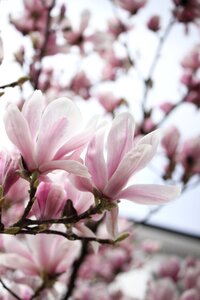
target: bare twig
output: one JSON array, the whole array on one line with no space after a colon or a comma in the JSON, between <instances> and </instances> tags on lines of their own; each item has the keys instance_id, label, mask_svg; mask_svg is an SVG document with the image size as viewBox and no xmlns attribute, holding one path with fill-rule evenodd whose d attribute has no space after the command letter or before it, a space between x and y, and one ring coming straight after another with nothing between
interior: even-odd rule
<instances>
[{"instance_id":1,"label":"bare twig","mask_svg":"<svg viewBox=\"0 0 200 300\"><path fill-rule=\"evenodd\" d=\"M4 85L0 86L0 89L11 88L18 86L20 86L25 83L25 82L29 80L29 77L25 76L18 79L18 80Z\"/></svg>"},{"instance_id":2,"label":"bare twig","mask_svg":"<svg viewBox=\"0 0 200 300\"><path fill-rule=\"evenodd\" d=\"M19 300L23 300L9 288L8 287L2 280L1 278L0 281L0 282L4 288L5 289L15 298Z\"/></svg>"}]
</instances>

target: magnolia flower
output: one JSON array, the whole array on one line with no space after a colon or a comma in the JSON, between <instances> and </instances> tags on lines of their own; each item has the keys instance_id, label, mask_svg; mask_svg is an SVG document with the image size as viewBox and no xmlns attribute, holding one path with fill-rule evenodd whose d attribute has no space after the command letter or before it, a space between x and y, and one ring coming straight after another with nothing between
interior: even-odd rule
<instances>
[{"instance_id":1,"label":"magnolia flower","mask_svg":"<svg viewBox=\"0 0 200 300\"><path fill-rule=\"evenodd\" d=\"M180 269L180 260L176 257L171 257L171 258L161 263L161 265L159 267L158 273L160 277L169 277L173 280L176 281L178 277Z\"/></svg>"},{"instance_id":2,"label":"magnolia flower","mask_svg":"<svg viewBox=\"0 0 200 300\"><path fill-rule=\"evenodd\" d=\"M41 182L38 187L36 193L36 199L32 208L32 212L36 217L38 219L45 219L58 218L60 217L66 202L66 194L63 188L60 186L50 182Z\"/></svg>"},{"instance_id":3,"label":"magnolia flower","mask_svg":"<svg viewBox=\"0 0 200 300\"><path fill-rule=\"evenodd\" d=\"M40 91L35 91L31 98L25 102L21 112L15 104L10 104L7 109L5 117L5 126L7 134L10 139L20 152L23 158L26 168L31 172L36 170L42 173L51 171L56 169L60 169L77 174L80 176L87 176L88 174L86 168L79 162L71 159L73 152L77 150L87 142L89 137L87 132L77 134L81 121L81 115L78 108L76 106L72 101L66 98L60 98L50 103L45 107L44 99Z\"/></svg>"},{"instance_id":4,"label":"magnolia flower","mask_svg":"<svg viewBox=\"0 0 200 300\"><path fill-rule=\"evenodd\" d=\"M147 300L178 300L178 297L175 284L173 283L171 279L167 278L163 279L159 279L158 281L150 283L149 288L147 292Z\"/></svg>"},{"instance_id":5,"label":"magnolia flower","mask_svg":"<svg viewBox=\"0 0 200 300\"><path fill-rule=\"evenodd\" d=\"M149 184L147 185L143 184L127 185L130 178L137 172L144 168L154 156L159 142L159 131L157 130L145 136L137 142L134 141L134 130L135 124L132 116L128 113L123 113L116 117L113 122L107 137L107 142L106 146L107 152L105 156L105 129L100 129L92 139L89 144L86 155L85 162L91 175L91 180L78 177L74 178L74 182L80 190L94 190L97 196L101 198L105 198L110 202L115 204L115 207L111 211L107 213L108 226L109 232L116 233L116 228L115 226L118 212L117 205L117 201L120 199L127 199L137 203L146 204L163 204L177 197L180 193L180 188L176 186L169 186Z\"/></svg>"},{"instance_id":6,"label":"magnolia flower","mask_svg":"<svg viewBox=\"0 0 200 300\"><path fill-rule=\"evenodd\" d=\"M147 24L148 29L153 30L151 31L157 32L160 28L160 17L157 15L152 16L148 21Z\"/></svg>"},{"instance_id":7,"label":"magnolia flower","mask_svg":"<svg viewBox=\"0 0 200 300\"><path fill-rule=\"evenodd\" d=\"M0 265L15 270L19 270L25 275L32 276L36 276L46 278L54 278L60 275L68 270L79 252L79 248L80 244L75 241L71 242L67 240L60 236L41 234L36 235L38 236L27 236L23 237L5 236L4 239L4 245L5 253L0 253Z\"/></svg>"},{"instance_id":8,"label":"magnolia flower","mask_svg":"<svg viewBox=\"0 0 200 300\"><path fill-rule=\"evenodd\" d=\"M1 151L0 154L0 186L3 192L3 195L6 195L11 187L16 182L19 177L19 176L16 172L19 167L18 164L18 159L16 155L12 155L5 151Z\"/></svg>"},{"instance_id":9,"label":"magnolia flower","mask_svg":"<svg viewBox=\"0 0 200 300\"><path fill-rule=\"evenodd\" d=\"M162 139L162 145L164 148L168 157L171 159L175 156L179 142L180 138L180 133L178 129L174 126L170 126L166 131L163 138Z\"/></svg>"}]
</instances>

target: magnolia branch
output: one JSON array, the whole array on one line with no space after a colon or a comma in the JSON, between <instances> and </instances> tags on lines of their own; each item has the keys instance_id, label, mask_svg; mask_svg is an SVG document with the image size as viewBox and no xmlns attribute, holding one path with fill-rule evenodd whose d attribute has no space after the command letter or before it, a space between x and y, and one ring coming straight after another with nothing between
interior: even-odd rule
<instances>
[{"instance_id":1,"label":"magnolia branch","mask_svg":"<svg viewBox=\"0 0 200 300\"><path fill-rule=\"evenodd\" d=\"M0 89L11 88L13 88L17 86L22 86L25 82L29 80L29 77L25 76L21 77L17 80L7 84L0 86Z\"/></svg>"},{"instance_id":2,"label":"magnolia branch","mask_svg":"<svg viewBox=\"0 0 200 300\"><path fill-rule=\"evenodd\" d=\"M18 295L14 293L2 280L1 278L0 281L0 282L5 290L7 290L15 299L22 300L19 296L16 296Z\"/></svg>"}]
</instances>

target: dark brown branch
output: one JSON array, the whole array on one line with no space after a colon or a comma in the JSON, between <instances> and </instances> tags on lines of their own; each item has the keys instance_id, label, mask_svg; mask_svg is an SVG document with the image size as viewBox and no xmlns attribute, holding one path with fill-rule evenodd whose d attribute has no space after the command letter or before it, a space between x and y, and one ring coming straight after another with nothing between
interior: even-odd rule
<instances>
[{"instance_id":1,"label":"dark brown branch","mask_svg":"<svg viewBox=\"0 0 200 300\"><path fill-rule=\"evenodd\" d=\"M89 245L88 241L82 241L82 245L80 255L75 261L72 267L72 271L71 275L69 279L68 288L66 293L62 299L63 300L67 300L73 293L75 286L78 275L79 270L81 265L84 261L86 256L87 256L88 252L88 245Z\"/></svg>"},{"instance_id":2,"label":"dark brown branch","mask_svg":"<svg viewBox=\"0 0 200 300\"><path fill-rule=\"evenodd\" d=\"M144 90L142 102L143 111L145 114L145 106L149 90L153 83L152 80L152 76L154 72L161 54L161 51L166 40L172 28L175 23L175 19L171 19L162 37L161 36L156 50L155 55L153 59L149 70L148 75L145 81L144 80L145 87L144 85Z\"/></svg>"},{"instance_id":3,"label":"dark brown branch","mask_svg":"<svg viewBox=\"0 0 200 300\"><path fill-rule=\"evenodd\" d=\"M7 290L13 297L19 300L23 300L9 288L7 286L2 280L1 278L0 280L1 285L2 283L3 288Z\"/></svg>"},{"instance_id":4,"label":"dark brown branch","mask_svg":"<svg viewBox=\"0 0 200 300\"><path fill-rule=\"evenodd\" d=\"M46 25L44 35L44 41L42 47L41 47L39 56L37 61L39 61L41 63L42 60L45 54L49 36L51 31L50 29L51 19L51 12L55 5L56 0L53 0L51 5L47 8L47 14ZM39 88L38 87L40 75L42 71L42 69L41 65L37 71L36 78L32 84L34 88L35 89Z\"/></svg>"}]
</instances>

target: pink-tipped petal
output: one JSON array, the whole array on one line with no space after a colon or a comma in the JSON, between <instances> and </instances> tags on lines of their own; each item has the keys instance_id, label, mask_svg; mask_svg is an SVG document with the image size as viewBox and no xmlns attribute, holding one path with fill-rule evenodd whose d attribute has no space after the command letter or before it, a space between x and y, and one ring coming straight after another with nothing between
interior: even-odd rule
<instances>
[{"instance_id":1,"label":"pink-tipped petal","mask_svg":"<svg viewBox=\"0 0 200 300\"><path fill-rule=\"evenodd\" d=\"M29 130L30 128L31 135L34 141L36 141L38 133L41 120L43 111L45 106L44 103L44 98L41 92L42 91L36 90L32 95L24 104L22 109L22 113L26 119L29 125Z\"/></svg>"},{"instance_id":2,"label":"pink-tipped petal","mask_svg":"<svg viewBox=\"0 0 200 300\"><path fill-rule=\"evenodd\" d=\"M83 177L90 178L90 174L88 172L87 168L79 162L78 161L70 160L56 160L58 161L53 161L47 162L41 165L39 169L40 172L42 173L46 173L50 172L54 170L64 170L75 175Z\"/></svg>"},{"instance_id":3,"label":"pink-tipped petal","mask_svg":"<svg viewBox=\"0 0 200 300\"><path fill-rule=\"evenodd\" d=\"M135 129L134 122L134 121L132 117L129 113L123 113L116 117L113 122L112 125L111 129L108 135L107 145L108 147L107 161L108 169L108 177L110 178L116 170L120 162L126 153L130 151L133 145L134 127Z\"/></svg>"},{"instance_id":4,"label":"pink-tipped petal","mask_svg":"<svg viewBox=\"0 0 200 300\"><path fill-rule=\"evenodd\" d=\"M38 270L34 263L27 259L16 254L12 253L10 254L0 254L0 265L13 269L18 269L22 270L25 274L30 275L39 275L38 272Z\"/></svg>"},{"instance_id":5,"label":"pink-tipped petal","mask_svg":"<svg viewBox=\"0 0 200 300\"><path fill-rule=\"evenodd\" d=\"M12 142L19 150L27 165L29 169L33 169L37 167L37 166L34 159L34 147L29 128L28 124L26 120L19 110L16 105L10 104L5 115L5 127L7 134L9 138Z\"/></svg>"},{"instance_id":6,"label":"pink-tipped petal","mask_svg":"<svg viewBox=\"0 0 200 300\"><path fill-rule=\"evenodd\" d=\"M115 199L116 194L118 194L127 183L131 176L140 169L144 167L149 161L151 156L152 148L150 145L139 145L131 151L125 155L123 159L120 163L117 169L111 178L103 191L103 193L112 199Z\"/></svg>"},{"instance_id":7,"label":"pink-tipped petal","mask_svg":"<svg viewBox=\"0 0 200 300\"><path fill-rule=\"evenodd\" d=\"M39 130L37 145L37 149L36 154L37 154L37 158L40 163L49 160L53 158L57 151L65 142L67 140L72 137L79 127L81 120L81 115L79 110L75 104L70 100L66 98L60 98L55 100L48 105L43 114Z\"/></svg>"},{"instance_id":8,"label":"pink-tipped petal","mask_svg":"<svg viewBox=\"0 0 200 300\"><path fill-rule=\"evenodd\" d=\"M160 185L148 184L142 185L144 184L140 184L136 185L133 185L125 189L118 194L118 198L121 199L125 199L130 200L136 203L143 204L164 204L176 198L180 195L181 190L180 186L172 185Z\"/></svg>"},{"instance_id":9,"label":"pink-tipped petal","mask_svg":"<svg viewBox=\"0 0 200 300\"><path fill-rule=\"evenodd\" d=\"M104 138L105 130L101 128L93 138L89 144L86 156L86 165L92 177L92 180L94 184L99 190L103 190L104 187L107 181L107 170L105 161L104 156Z\"/></svg>"},{"instance_id":10,"label":"pink-tipped petal","mask_svg":"<svg viewBox=\"0 0 200 300\"><path fill-rule=\"evenodd\" d=\"M160 129L157 129L152 132L146 135L137 142L136 147L139 145L151 145L152 147L151 156L150 154L149 161L150 161L156 153L160 140L161 136L161 132ZM142 166L140 169L143 168ZM138 170L139 172L139 169Z\"/></svg>"}]
</instances>

